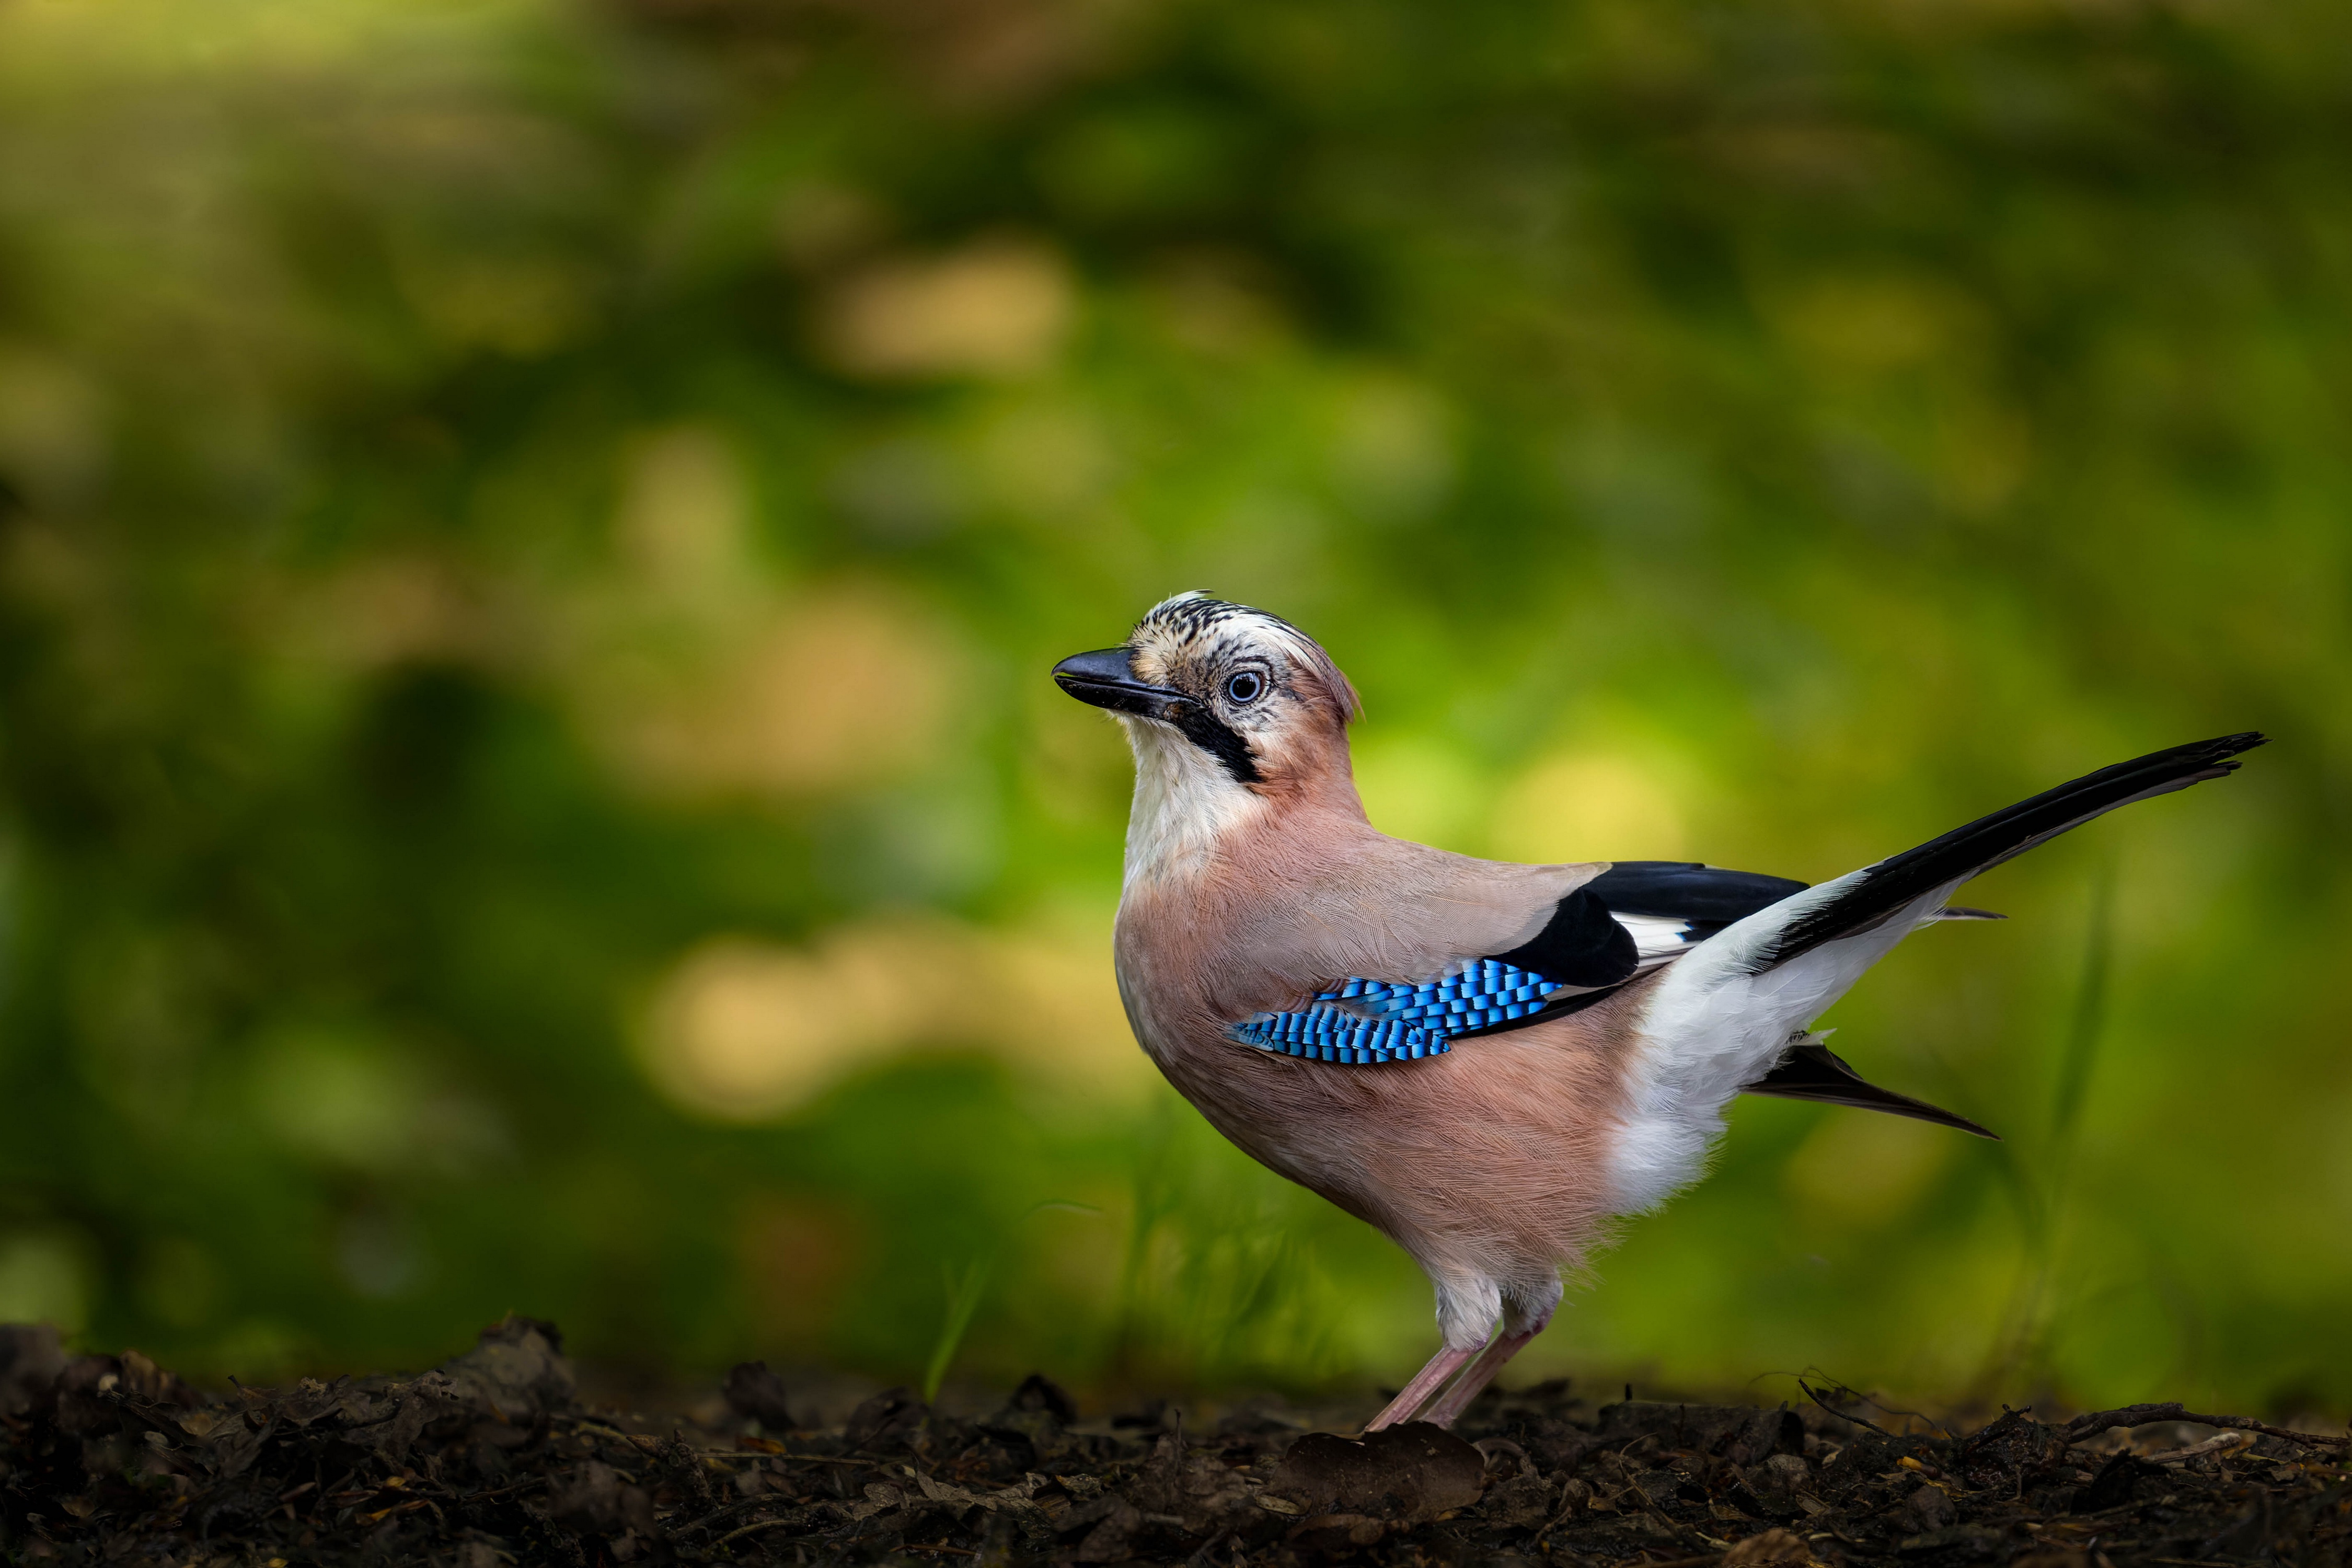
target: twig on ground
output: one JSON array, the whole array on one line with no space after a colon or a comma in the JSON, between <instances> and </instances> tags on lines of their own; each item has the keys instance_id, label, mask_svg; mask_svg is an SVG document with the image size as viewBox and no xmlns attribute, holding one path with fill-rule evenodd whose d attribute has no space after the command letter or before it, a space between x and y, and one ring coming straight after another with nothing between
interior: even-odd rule
<instances>
[{"instance_id":1,"label":"twig on ground","mask_svg":"<svg viewBox=\"0 0 2352 1568\"><path fill-rule=\"evenodd\" d=\"M549 1477L540 1476L502 1489L467 1493L452 1492L448 1494L456 1502L470 1504L499 1500L547 1487L550 1483Z\"/></svg>"},{"instance_id":2,"label":"twig on ground","mask_svg":"<svg viewBox=\"0 0 2352 1568\"><path fill-rule=\"evenodd\" d=\"M792 1510L805 1507L803 1502L786 1494L769 1493L740 1500L721 1505L700 1517L677 1527L679 1534L713 1530L731 1516L753 1510L767 1508L782 1509L788 1517Z\"/></svg>"},{"instance_id":3,"label":"twig on ground","mask_svg":"<svg viewBox=\"0 0 2352 1568\"><path fill-rule=\"evenodd\" d=\"M1838 1418L1866 1428L1892 1440L1902 1441L1898 1436L1865 1418L1850 1415L1831 1405L1808 1383L1801 1377L1797 1380L1801 1389L1820 1407L1829 1414Z\"/></svg>"},{"instance_id":4,"label":"twig on ground","mask_svg":"<svg viewBox=\"0 0 2352 1568\"><path fill-rule=\"evenodd\" d=\"M792 1515L783 1515L773 1519L757 1521L736 1530L712 1542L709 1550L713 1552L739 1539L772 1528L794 1521Z\"/></svg>"},{"instance_id":5,"label":"twig on ground","mask_svg":"<svg viewBox=\"0 0 2352 1568\"><path fill-rule=\"evenodd\" d=\"M2352 1447L2352 1436L2336 1436L2291 1430L2243 1416L2206 1415L2189 1412L2179 1403L2137 1405L2078 1415L2060 1429L2060 1436L2069 1446L2078 1445L2114 1427L2132 1427L2167 1421L2254 1432L2305 1445L2341 1448Z\"/></svg>"}]
</instances>

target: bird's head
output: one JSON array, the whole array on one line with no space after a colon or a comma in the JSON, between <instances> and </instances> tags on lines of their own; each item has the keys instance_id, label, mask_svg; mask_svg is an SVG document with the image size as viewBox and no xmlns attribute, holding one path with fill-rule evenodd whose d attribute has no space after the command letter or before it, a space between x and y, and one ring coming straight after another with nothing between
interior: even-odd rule
<instances>
[{"instance_id":1,"label":"bird's head","mask_svg":"<svg viewBox=\"0 0 2352 1568\"><path fill-rule=\"evenodd\" d=\"M1137 752L1140 781L1165 810L1217 816L1254 797L1321 796L1336 785L1352 805L1345 731L1360 708L1354 689L1326 652L1296 626L1267 613L1192 592L1168 598L1146 614L1122 646L1075 655L1055 667L1054 679L1066 693L1119 716Z\"/></svg>"}]
</instances>

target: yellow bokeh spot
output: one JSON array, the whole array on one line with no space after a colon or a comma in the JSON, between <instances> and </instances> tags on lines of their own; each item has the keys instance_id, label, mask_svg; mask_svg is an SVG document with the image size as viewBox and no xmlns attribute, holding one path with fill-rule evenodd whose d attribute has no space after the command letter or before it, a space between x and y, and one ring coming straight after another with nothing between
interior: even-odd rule
<instances>
[{"instance_id":1,"label":"yellow bokeh spot","mask_svg":"<svg viewBox=\"0 0 2352 1568\"><path fill-rule=\"evenodd\" d=\"M720 433L697 426L682 426L645 433L632 446L624 467L621 500L615 521L616 544L632 572L649 585L688 601L739 590L753 576L746 548L751 500L739 458Z\"/></svg>"},{"instance_id":2,"label":"yellow bokeh spot","mask_svg":"<svg viewBox=\"0 0 2352 1568\"><path fill-rule=\"evenodd\" d=\"M1075 293L1067 267L1056 252L1034 241L992 237L941 257L883 261L855 276L834 294L817 325L817 336L829 359L849 374L884 380L955 376L1009 377L1045 369L1057 353L1075 315Z\"/></svg>"},{"instance_id":3,"label":"yellow bokeh spot","mask_svg":"<svg viewBox=\"0 0 2352 1568\"><path fill-rule=\"evenodd\" d=\"M950 698L963 666L939 625L892 595L845 588L778 606L764 626L708 652L675 661L614 659L595 681L582 673L578 688L593 731L627 777L652 794L689 799L748 795L797 796L888 781L936 754L948 730Z\"/></svg>"},{"instance_id":4,"label":"yellow bokeh spot","mask_svg":"<svg viewBox=\"0 0 2352 1568\"><path fill-rule=\"evenodd\" d=\"M1385 834L1445 847L1460 847L1484 802L1486 790L1458 750L1433 742L1408 737L1391 740L1368 740L1359 745L1353 767L1359 791L1372 824Z\"/></svg>"},{"instance_id":5,"label":"yellow bokeh spot","mask_svg":"<svg viewBox=\"0 0 2352 1568\"><path fill-rule=\"evenodd\" d=\"M1493 854L1503 859L1541 863L1612 859L1674 859L1686 857L1689 837L1677 781L1665 770L1619 752L1575 752L1541 760L1507 790L1492 813L1490 838Z\"/></svg>"},{"instance_id":6,"label":"yellow bokeh spot","mask_svg":"<svg viewBox=\"0 0 2352 1568\"><path fill-rule=\"evenodd\" d=\"M1093 1098L1131 1096L1154 1072L1130 1036L1111 972L1108 929L989 931L934 916L869 921L835 930L811 945L794 947L733 934L714 937L685 954L656 985L638 1033L641 1059L656 1088L679 1108L720 1121L758 1121L785 1114L862 1068L920 1048L981 1049L1058 1089Z\"/></svg>"},{"instance_id":7,"label":"yellow bokeh spot","mask_svg":"<svg viewBox=\"0 0 2352 1568\"><path fill-rule=\"evenodd\" d=\"M1980 309L1964 296L1932 279L1897 274L1805 279L1801 284L1766 290L1767 310L1776 327L1810 366L1833 376L1869 376L1937 359L1979 340L1983 334Z\"/></svg>"}]
</instances>

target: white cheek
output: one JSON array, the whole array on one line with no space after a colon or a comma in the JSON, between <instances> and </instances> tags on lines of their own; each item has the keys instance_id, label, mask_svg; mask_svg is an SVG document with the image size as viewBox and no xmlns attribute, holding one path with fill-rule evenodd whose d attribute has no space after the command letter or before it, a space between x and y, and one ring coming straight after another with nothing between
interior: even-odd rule
<instances>
[{"instance_id":1,"label":"white cheek","mask_svg":"<svg viewBox=\"0 0 2352 1568\"><path fill-rule=\"evenodd\" d=\"M1220 839L1265 806L1263 799L1234 779L1222 763L1163 724L1121 716L1136 758L1136 785L1126 848L1125 879L1128 886L1184 878L1204 870Z\"/></svg>"}]
</instances>

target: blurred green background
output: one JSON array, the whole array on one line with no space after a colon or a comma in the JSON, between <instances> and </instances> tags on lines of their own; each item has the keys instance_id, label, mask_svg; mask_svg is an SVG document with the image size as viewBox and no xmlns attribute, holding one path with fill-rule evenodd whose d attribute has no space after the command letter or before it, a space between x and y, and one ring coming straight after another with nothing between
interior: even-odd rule
<instances>
[{"instance_id":1,"label":"blurred green background","mask_svg":"<svg viewBox=\"0 0 2352 1568\"><path fill-rule=\"evenodd\" d=\"M1171 590L1203 586L1300 621L1363 689L1359 771L1376 823L1452 848L1519 858L1678 858L1822 879L2111 760L2240 727L2278 736L2235 780L2133 808L1976 885L2011 921L1923 933L1830 1017L1864 1069L2002 1130L1999 1146L1860 1112L1742 1100L1713 1181L1637 1224L1515 1374L1616 1373L1779 1397L1804 1367L1913 1398L2147 1398L2341 1412L2352 1397L2352 1051L2346 1041L2352 467L2352 10L2295 0L1580 0L1415 5L1370 0L20 0L0 8L0 1318L38 1316L211 1374L422 1364L509 1307L556 1319L589 1359L680 1377L750 1356L887 1377L1055 1375L1092 1390L1358 1389L1404 1375L1434 1342L1425 1285L1384 1240L1241 1160L1161 1087L1128 1037L1108 970L1129 769L1114 727L1044 679Z\"/></svg>"}]
</instances>

